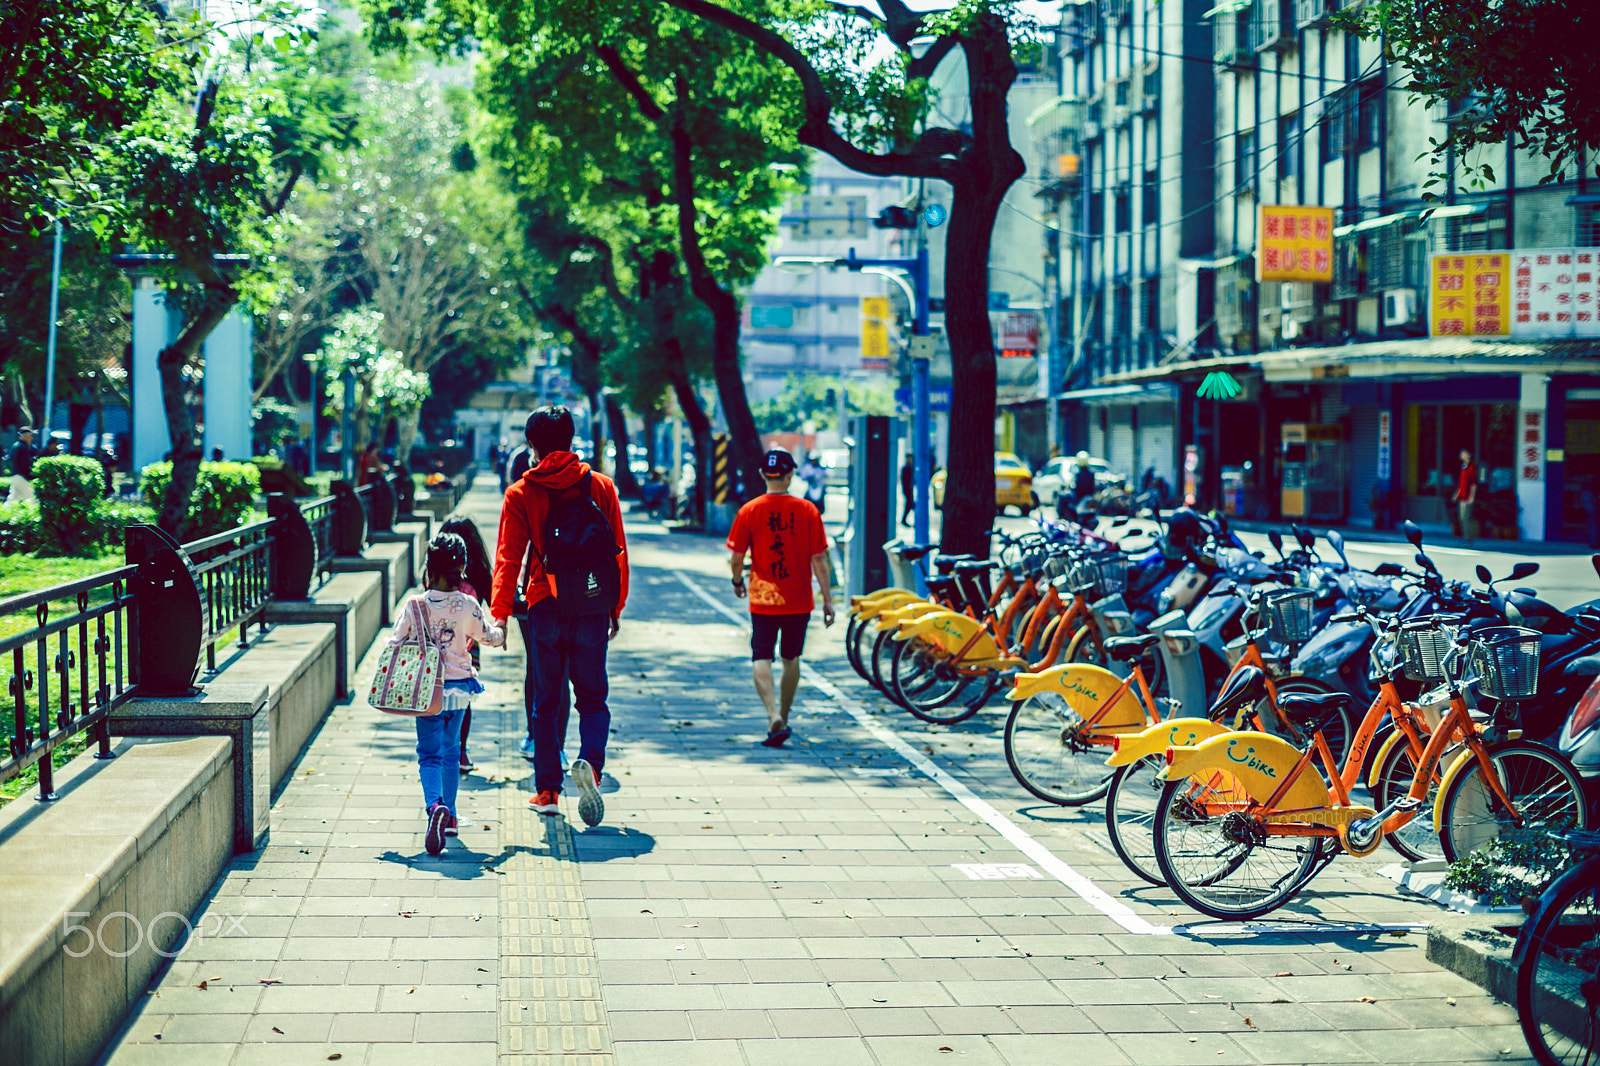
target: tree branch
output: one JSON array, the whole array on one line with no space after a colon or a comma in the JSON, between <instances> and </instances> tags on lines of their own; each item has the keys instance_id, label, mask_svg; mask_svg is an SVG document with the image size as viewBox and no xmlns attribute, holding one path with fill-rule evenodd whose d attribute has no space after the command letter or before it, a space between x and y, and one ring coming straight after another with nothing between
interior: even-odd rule
<instances>
[{"instance_id":1,"label":"tree branch","mask_svg":"<svg viewBox=\"0 0 1600 1066\"><path fill-rule=\"evenodd\" d=\"M611 72L617 81L634 100L643 116L653 122L659 122L665 118L665 111L627 66L617 50L613 46L603 45L595 49L597 55Z\"/></svg>"},{"instance_id":2,"label":"tree branch","mask_svg":"<svg viewBox=\"0 0 1600 1066\"><path fill-rule=\"evenodd\" d=\"M949 181L954 179L954 161L931 155L911 155L901 152L878 154L865 151L852 144L836 131L830 123L833 103L818 72L806 56L781 34L750 19L705 0L665 0L669 5L744 37L790 68L801 81L805 119L798 132L800 142L824 151L852 170L876 176L931 177Z\"/></svg>"},{"instance_id":3,"label":"tree branch","mask_svg":"<svg viewBox=\"0 0 1600 1066\"><path fill-rule=\"evenodd\" d=\"M923 79L931 77L940 63L960 42L958 37L948 35L936 39L922 56L913 58L907 68L907 77L914 79Z\"/></svg>"}]
</instances>

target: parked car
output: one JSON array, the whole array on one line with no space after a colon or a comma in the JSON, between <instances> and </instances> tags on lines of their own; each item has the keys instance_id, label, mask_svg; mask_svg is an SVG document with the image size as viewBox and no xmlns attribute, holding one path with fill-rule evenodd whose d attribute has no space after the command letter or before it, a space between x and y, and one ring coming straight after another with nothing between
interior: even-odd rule
<instances>
[{"instance_id":1,"label":"parked car","mask_svg":"<svg viewBox=\"0 0 1600 1066\"><path fill-rule=\"evenodd\" d=\"M1074 456L1058 456L1050 459L1034 476L1033 485L1036 506L1057 506L1058 497L1065 495L1070 501L1073 479L1076 472ZM1121 476L1113 473L1106 461L1091 457L1089 461L1090 469L1094 472L1097 488L1102 488L1122 480Z\"/></svg>"},{"instance_id":2,"label":"parked car","mask_svg":"<svg viewBox=\"0 0 1600 1066\"><path fill-rule=\"evenodd\" d=\"M1026 466L1015 454L996 451L994 460L995 466L995 501L1002 514L1005 506L1015 506L1025 518L1039 502L1032 489L1033 477ZM943 508L946 474L943 469L933 475L930 484L935 506Z\"/></svg>"}]
</instances>

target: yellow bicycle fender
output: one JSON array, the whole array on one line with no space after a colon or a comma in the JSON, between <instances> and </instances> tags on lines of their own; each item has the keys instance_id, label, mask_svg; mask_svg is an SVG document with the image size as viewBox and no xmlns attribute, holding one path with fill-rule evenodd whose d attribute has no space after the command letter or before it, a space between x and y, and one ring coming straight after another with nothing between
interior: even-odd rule
<instances>
[{"instance_id":1,"label":"yellow bicycle fender","mask_svg":"<svg viewBox=\"0 0 1600 1066\"><path fill-rule=\"evenodd\" d=\"M924 602L910 603L900 608L885 611L877 617L876 628L880 630L896 629L903 623L934 612L944 612L949 610L936 604Z\"/></svg>"},{"instance_id":2,"label":"yellow bicycle fender","mask_svg":"<svg viewBox=\"0 0 1600 1066\"><path fill-rule=\"evenodd\" d=\"M852 611L865 614L875 614L884 610L896 608L914 602L922 601L922 597L911 591L898 589L887 589L863 596L852 598L851 605Z\"/></svg>"},{"instance_id":3,"label":"yellow bicycle fender","mask_svg":"<svg viewBox=\"0 0 1600 1066\"><path fill-rule=\"evenodd\" d=\"M1108 766L1120 766L1134 763L1148 756L1161 754L1169 747L1193 746L1204 740L1230 731L1227 727L1204 718L1179 718L1150 726L1136 733L1122 735L1116 738L1112 755L1107 761Z\"/></svg>"},{"instance_id":4,"label":"yellow bicycle fender","mask_svg":"<svg viewBox=\"0 0 1600 1066\"><path fill-rule=\"evenodd\" d=\"M1433 817L1434 833L1442 832L1443 801L1454 779L1477 759L1471 749L1464 748L1454 759L1441 778L1436 797Z\"/></svg>"},{"instance_id":5,"label":"yellow bicycle fender","mask_svg":"<svg viewBox=\"0 0 1600 1066\"><path fill-rule=\"evenodd\" d=\"M1379 776L1389 754L1396 745L1406 743L1408 738L1397 730L1387 737L1374 755L1367 783L1369 789L1374 789L1378 786Z\"/></svg>"},{"instance_id":6,"label":"yellow bicycle fender","mask_svg":"<svg viewBox=\"0 0 1600 1066\"><path fill-rule=\"evenodd\" d=\"M1122 681L1108 670L1088 664L1065 664L1038 673L1019 675L1013 689L1008 695L1011 700L1021 700L1046 691L1058 692L1078 714L1088 719L1121 686ZM1121 696L1094 725L1097 732L1116 730L1142 729L1148 721L1144 707L1131 690L1124 690Z\"/></svg>"},{"instance_id":7,"label":"yellow bicycle fender","mask_svg":"<svg viewBox=\"0 0 1600 1066\"><path fill-rule=\"evenodd\" d=\"M1172 747L1165 780L1201 775L1214 770L1232 775L1252 799L1264 804L1286 779L1303 754L1286 741L1268 734L1231 731L1203 741L1194 747ZM1298 776L1276 805L1277 810L1293 810L1321 808L1329 805L1329 790L1313 767Z\"/></svg>"},{"instance_id":8,"label":"yellow bicycle fender","mask_svg":"<svg viewBox=\"0 0 1600 1066\"><path fill-rule=\"evenodd\" d=\"M1000 658L1000 651L993 639L980 623L964 615L946 610L918 618L901 625L899 637L903 640L916 636L935 644L952 657L959 656L963 662Z\"/></svg>"}]
</instances>

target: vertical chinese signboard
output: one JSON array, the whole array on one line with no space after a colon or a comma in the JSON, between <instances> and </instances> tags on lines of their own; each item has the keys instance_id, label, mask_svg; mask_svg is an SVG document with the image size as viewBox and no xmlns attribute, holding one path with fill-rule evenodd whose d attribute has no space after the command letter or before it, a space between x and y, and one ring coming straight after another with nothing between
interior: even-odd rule
<instances>
[{"instance_id":1,"label":"vertical chinese signboard","mask_svg":"<svg viewBox=\"0 0 1600 1066\"><path fill-rule=\"evenodd\" d=\"M1433 255L1431 278L1430 332L1434 336L1476 337L1505 337L1511 332L1511 252Z\"/></svg>"},{"instance_id":2,"label":"vertical chinese signboard","mask_svg":"<svg viewBox=\"0 0 1600 1066\"><path fill-rule=\"evenodd\" d=\"M1600 250L1592 248L1555 248L1551 249L1519 249L1512 252L1515 283L1515 300L1511 335L1516 337L1555 339L1559 338L1600 336Z\"/></svg>"},{"instance_id":3,"label":"vertical chinese signboard","mask_svg":"<svg viewBox=\"0 0 1600 1066\"><path fill-rule=\"evenodd\" d=\"M1333 278L1333 208L1275 205L1260 205L1258 209L1258 244L1255 259L1257 281L1330 282Z\"/></svg>"},{"instance_id":4,"label":"vertical chinese signboard","mask_svg":"<svg viewBox=\"0 0 1600 1066\"><path fill-rule=\"evenodd\" d=\"M880 296L862 296L860 300L861 328L861 369L869 371L887 371L890 367L890 356L888 332L888 320L890 312L888 297Z\"/></svg>"},{"instance_id":5,"label":"vertical chinese signboard","mask_svg":"<svg viewBox=\"0 0 1600 1066\"><path fill-rule=\"evenodd\" d=\"M1518 480L1524 482L1542 483L1544 476L1544 411L1539 409L1525 409L1520 412L1518 451Z\"/></svg>"},{"instance_id":6,"label":"vertical chinese signboard","mask_svg":"<svg viewBox=\"0 0 1600 1066\"><path fill-rule=\"evenodd\" d=\"M1392 411L1383 410L1378 413L1378 451L1376 476L1379 481L1387 481L1391 478L1392 464Z\"/></svg>"}]
</instances>

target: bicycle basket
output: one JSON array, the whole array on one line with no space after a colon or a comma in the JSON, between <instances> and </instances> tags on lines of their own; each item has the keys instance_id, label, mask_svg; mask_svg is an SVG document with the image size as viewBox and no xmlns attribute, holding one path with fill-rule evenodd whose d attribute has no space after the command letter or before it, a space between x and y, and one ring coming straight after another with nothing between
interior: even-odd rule
<instances>
[{"instance_id":1,"label":"bicycle basket","mask_svg":"<svg viewBox=\"0 0 1600 1066\"><path fill-rule=\"evenodd\" d=\"M1456 631L1434 618L1424 617L1402 623L1397 640L1397 644L1405 675L1410 679L1425 682L1438 682L1445 679L1443 661L1456 636Z\"/></svg>"},{"instance_id":2,"label":"bicycle basket","mask_svg":"<svg viewBox=\"0 0 1600 1066\"><path fill-rule=\"evenodd\" d=\"M1480 694L1496 700L1518 700L1532 698L1537 690L1540 655L1539 632L1521 627L1506 626L1489 628L1478 631L1468 649L1468 664L1478 676Z\"/></svg>"},{"instance_id":3,"label":"bicycle basket","mask_svg":"<svg viewBox=\"0 0 1600 1066\"><path fill-rule=\"evenodd\" d=\"M1072 565L1072 560L1067 554L1057 552L1051 555L1044 561L1042 569L1046 579L1054 579L1067 575Z\"/></svg>"},{"instance_id":4,"label":"bicycle basket","mask_svg":"<svg viewBox=\"0 0 1600 1066\"><path fill-rule=\"evenodd\" d=\"M1098 579L1098 568L1092 559L1082 558L1070 564L1068 570L1068 583L1072 592L1084 594L1092 599L1097 598L1092 595L1096 587Z\"/></svg>"},{"instance_id":5,"label":"bicycle basket","mask_svg":"<svg viewBox=\"0 0 1600 1066\"><path fill-rule=\"evenodd\" d=\"M1313 607L1314 593L1309 589L1286 588L1269 590L1263 594L1261 607L1267 621L1267 634L1270 639L1281 644L1302 644L1308 641L1312 634Z\"/></svg>"},{"instance_id":6,"label":"bicycle basket","mask_svg":"<svg viewBox=\"0 0 1600 1066\"><path fill-rule=\"evenodd\" d=\"M1126 591L1128 562L1127 557L1118 551L1094 556L1093 561L1097 574L1096 584L1099 599Z\"/></svg>"}]
</instances>

